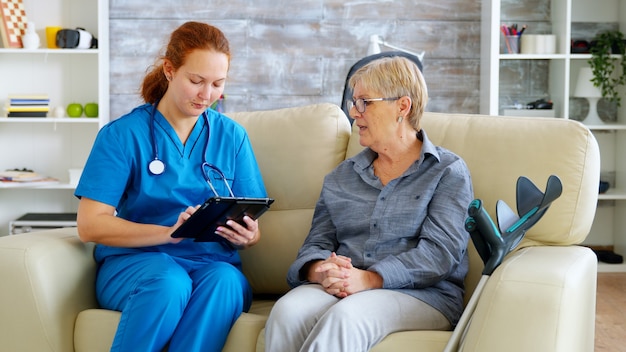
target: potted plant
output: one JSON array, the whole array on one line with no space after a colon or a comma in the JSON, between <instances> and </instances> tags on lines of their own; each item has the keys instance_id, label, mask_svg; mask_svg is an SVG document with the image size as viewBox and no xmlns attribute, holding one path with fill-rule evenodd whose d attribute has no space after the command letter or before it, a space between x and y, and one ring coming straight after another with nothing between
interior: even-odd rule
<instances>
[{"instance_id":1,"label":"potted plant","mask_svg":"<svg viewBox=\"0 0 626 352\"><path fill-rule=\"evenodd\" d=\"M622 102L617 90L618 86L626 84L626 59L624 35L620 31L614 30L603 32L598 34L591 43L590 48L591 58L588 62L592 70L594 77L592 80L595 86L600 88L603 97L609 101L614 103L619 107ZM621 60L611 55L618 54L622 55ZM617 61L620 61L621 72L618 71Z\"/></svg>"}]
</instances>

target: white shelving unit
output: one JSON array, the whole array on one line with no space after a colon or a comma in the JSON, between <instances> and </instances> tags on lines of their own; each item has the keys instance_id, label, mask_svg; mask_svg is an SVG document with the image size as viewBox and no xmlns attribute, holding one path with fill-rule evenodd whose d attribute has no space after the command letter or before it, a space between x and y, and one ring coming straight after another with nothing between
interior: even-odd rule
<instances>
[{"instance_id":1,"label":"white shelving unit","mask_svg":"<svg viewBox=\"0 0 626 352\"><path fill-rule=\"evenodd\" d=\"M509 54L502 51L503 36L500 30L501 24L509 24L501 19L502 13L507 10L499 0L491 0L482 2L481 45L481 98L480 109L481 113L493 115L502 115L503 107L503 95L500 76L501 68L511 62L524 62L520 60L541 60L548 63L548 93L553 103L557 118L569 118L571 114L570 96L573 92L579 69L588 65L587 61L591 58L590 54L570 54L570 45L572 38L573 26L578 24L595 23L616 25L622 32L626 33L626 2L618 0L551 0L550 7L549 31L541 34L555 34L557 38L557 53L547 55ZM617 122L588 126L597 138L600 146L602 175L611 175L611 189L604 194L600 194L595 219L590 233L584 244L603 247L612 246L616 253L626 256L626 100L622 98L622 105L617 114ZM613 271L626 272L626 264L601 264L598 271ZM623 98L625 92L622 88L621 93ZM525 23L522 18L517 22Z\"/></svg>"},{"instance_id":2,"label":"white shelving unit","mask_svg":"<svg viewBox=\"0 0 626 352\"><path fill-rule=\"evenodd\" d=\"M9 234L9 222L28 212L75 212L78 204L73 195L74 186L69 184L69 169L82 168L85 162L99 128L109 121L109 5L107 0L51 0L47 1L23 0L28 21L34 23L42 45L37 49L0 48L0 133L0 169L28 168L59 180L59 184L50 184L42 186L0 187L0 236ZM98 38L98 49L47 49L45 26L59 26L70 29L81 27ZM10 94L48 94L51 110L46 118L6 118L4 108ZM73 102L81 103L95 102L99 103L99 118L54 118L54 108L64 107Z\"/></svg>"}]
</instances>

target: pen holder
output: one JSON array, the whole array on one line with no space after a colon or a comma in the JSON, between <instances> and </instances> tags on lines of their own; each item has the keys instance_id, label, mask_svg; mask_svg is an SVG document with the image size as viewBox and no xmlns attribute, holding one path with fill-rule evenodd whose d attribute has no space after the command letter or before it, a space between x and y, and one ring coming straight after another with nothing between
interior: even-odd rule
<instances>
[{"instance_id":1,"label":"pen holder","mask_svg":"<svg viewBox=\"0 0 626 352\"><path fill-rule=\"evenodd\" d=\"M520 36L516 35L512 35L510 36L506 36L504 37L506 50L505 53L512 54L519 54L520 52Z\"/></svg>"}]
</instances>

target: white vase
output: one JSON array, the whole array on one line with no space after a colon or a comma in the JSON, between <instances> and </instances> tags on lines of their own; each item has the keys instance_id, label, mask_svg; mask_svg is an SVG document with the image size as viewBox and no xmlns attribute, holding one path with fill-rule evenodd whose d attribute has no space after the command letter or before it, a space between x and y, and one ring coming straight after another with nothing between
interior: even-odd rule
<instances>
[{"instance_id":1,"label":"white vase","mask_svg":"<svg viewBox=\"0 0 626 352\"><path fill-rule=\"evenodd\" d=\"M35 30L35 26L34 22L28 22L27 24L26 33L22 36L22 40L23 48L28 49L35 49L39 48L40 44L40 39Z\"/></svg>"}]
</instances>

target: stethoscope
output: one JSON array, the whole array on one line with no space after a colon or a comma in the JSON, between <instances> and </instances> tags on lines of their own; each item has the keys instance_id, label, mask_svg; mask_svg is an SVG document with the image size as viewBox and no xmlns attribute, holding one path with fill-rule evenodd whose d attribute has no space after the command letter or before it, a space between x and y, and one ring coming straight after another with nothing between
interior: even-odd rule
<instances>
[{"instance_id":1,"label":"stethoscope","mask_svg":"<svg viewBox=\"0 0 626 352\"><path fill-rule=\"evenodd\" d=\"M208 115L205 110L202 114L207 127L207 137L205 144L203 155L203 162L201 165L202 172L209 186L217 198L219 196L210 179L210 172L216 172L223 181L227 188L231 197L234 197L233 192L229 185L223 172L219 168L212 164L207 162L206 157L210 136L210 129ZM148 169L153 176L161 175L165 170L165 164L159 157L158 148L155 135L155 116L159 100L153 106L151 114L150 132L154 158L148 165Z\"/></svg>"}]
</instances>

